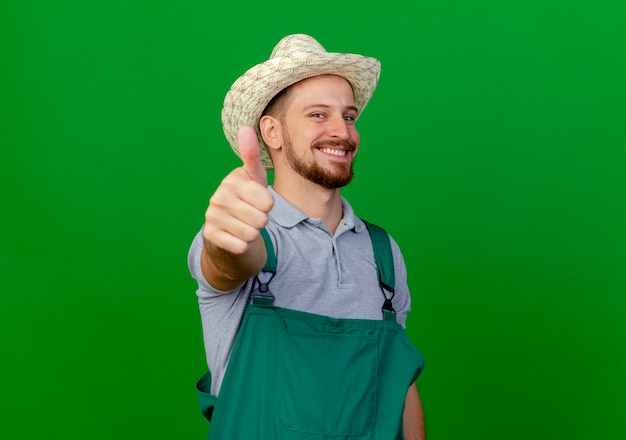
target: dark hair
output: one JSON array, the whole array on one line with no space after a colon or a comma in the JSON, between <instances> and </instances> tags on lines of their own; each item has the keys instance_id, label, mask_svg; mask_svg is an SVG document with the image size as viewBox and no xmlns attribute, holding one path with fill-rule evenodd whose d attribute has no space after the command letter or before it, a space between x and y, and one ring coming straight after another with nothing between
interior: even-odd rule
<instances>
[{"instance_id":1,"label":"dark hair","mask_svg":"<svg viewBox=\"0 0 626 440\"><path fill-rule=\"evenodd\" d=\"M286 95L291 86L288 86L282 90L272 98L268 104L262 112L262 116L269 115L281 119L284 117L285 109L281 107L281 103Z\"/></svg>"}]
</instances>

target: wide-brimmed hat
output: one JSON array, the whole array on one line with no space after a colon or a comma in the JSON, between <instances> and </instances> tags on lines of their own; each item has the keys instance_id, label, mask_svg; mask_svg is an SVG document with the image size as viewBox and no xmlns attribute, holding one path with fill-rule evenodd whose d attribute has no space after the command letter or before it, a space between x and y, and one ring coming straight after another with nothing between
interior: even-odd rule
<instances>
[{"instance_id":1,"label":"wide-brimmed hat","mask_svg":"<svg viewBox=\"0 0 626 440\"><path fill-rule=\"evenodd\" d=\"M332 74L345 78L352 86L355 104L360 115L375 90L380 74L380 62L376 59L355 54L329 53L313 38L307 35L296 34L284 37L273 49L269 60L251 68L236 80L226 95L222 112L222 122L225 135L234 152L239 156L237 133L240 128L247 125L255 127L261 148L261 160L266 169L272 169L273 165L266 147L259 133L259 121L264 110L272 99L284 89L302 80L319 75Z\"/></svg>"}]
</instances>

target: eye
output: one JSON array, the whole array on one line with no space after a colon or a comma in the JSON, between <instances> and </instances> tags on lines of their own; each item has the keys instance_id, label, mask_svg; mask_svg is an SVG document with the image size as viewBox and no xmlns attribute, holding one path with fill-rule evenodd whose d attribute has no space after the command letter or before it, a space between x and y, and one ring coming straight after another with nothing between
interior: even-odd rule
<instances>
[{"instance_id":1,"label":"eye","mask_svg":"<svg viewBox=\"0 0 626 440\"><path fill-rule=\"evenodd\" d=\"M343 118L346 121L354 122L356 119L357 118L353 115L344 115Z\"/></svg>"},{"instance_id":2,"label":"eye","mask_svg":"<svg viewBox=\"0 0 626 440\"><path fill-rule=\"evenodd\" d=\"M311 114L311 117L315 118L320 119L324 118L324 114L322 113L315 113Z\"/></svg>"}]
</instances>

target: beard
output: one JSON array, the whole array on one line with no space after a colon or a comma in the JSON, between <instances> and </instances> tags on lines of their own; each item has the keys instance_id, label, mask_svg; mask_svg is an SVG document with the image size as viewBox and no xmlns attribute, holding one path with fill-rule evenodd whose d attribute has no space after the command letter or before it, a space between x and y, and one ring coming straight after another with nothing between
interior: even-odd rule
<instances>
[{"instance_id":1,"label":"beard","mask_svg":"<svg viewBox=\"0 0 626 440\"><path fill-rule=\"evenodd\" d=\"M354 161L345 164L337 163L331 165L332 169L323 168L317 163L313 161L308 162L302 157L297 156L294 150L288 134L285 129L283 133L285 156L290 165L298 174L306 179L327 189L336 189L346 186L352 179L354 174L353 167ZM356 143L349 141L325 141L313 143L310 148L316 148L324 146L342 146L346 151L351 152L356 150Z\"/></svg>"}]
</instances>

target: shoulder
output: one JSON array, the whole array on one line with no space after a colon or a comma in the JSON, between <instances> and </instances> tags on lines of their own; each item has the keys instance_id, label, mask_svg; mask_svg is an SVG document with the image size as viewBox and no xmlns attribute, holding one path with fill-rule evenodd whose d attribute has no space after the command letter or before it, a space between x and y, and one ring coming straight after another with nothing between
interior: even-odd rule
<instances>
[{"instance_id":1,"label":"shoulder","mask_svg":"<svg viewBox=\"0 0 626 440\"><path fill-rule=\"evenodd\" d=\"M367 225L372 237L373 246L379 246L378 258L385 259L392 258L395 289L395 293L393 303L396 310L398 321L404 326L406 318L410 310L410 293L407 281L407 271L405 261L400 247L396 241L385 229L368 222L363 223ZM380 263L385 264L385 262Z\"/></svg>"},{"instance_id":2,"label":"shoulder","mask_svg":"<svg viewBox=\"0 0 626 440\"><path fill-rule=\"evenodd\" d=\"M355 220L355 225L358 230L360 223L364 227L368 229L371 238L373 242L381 239L381 246L386 245L384 238L388 240L392 255L393 255L394 263L396 265L404 266L404 261L400 247L394 238L382 227L363 219L357 217Z\"/></svg>"}]
</instances>

